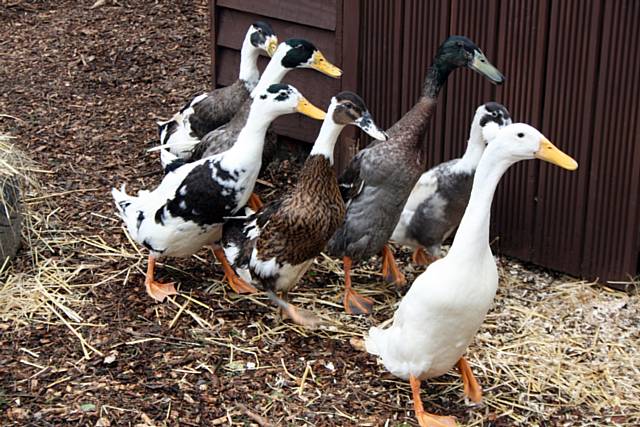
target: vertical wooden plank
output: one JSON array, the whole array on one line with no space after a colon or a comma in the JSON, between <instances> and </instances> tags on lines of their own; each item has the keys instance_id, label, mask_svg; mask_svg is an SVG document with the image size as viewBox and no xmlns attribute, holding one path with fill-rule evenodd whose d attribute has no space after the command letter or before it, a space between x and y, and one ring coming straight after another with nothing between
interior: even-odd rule
<instances>
[{"instance_id":1,"label":"vertical wooden plank","mask_svg":"<svg viewBox=\"0 0 640 427\"><path fill-rule=\"evenodd\" d=\"M595 86L598 74L602 16L600 0L569 0L561 2L551 2L551 23L547 64L545 78L544 110L541 131L562 149L578 161L580 168L575 172L568 172L555 166L539 162L539 179L537 185L532 253L529 259L536 263L562 271L581 274L581 262L585 231L586 197L590 190L589 177L591 144L593 140L593 106L596 101Z\"/></svg>"},{"instance_id":2,"label":"vertical wooden plank","mask_svg":"<svg viewBox=\"0 0 640 427\"><path fill-rule=\"evenodd\" d=\"M640 4L636 2L605 2L598 12L603 20L598 36L602 46L599 52L590 52L599 67L598 73L594 81L595 102L593 111L588 120L592 128L587 141L591 151L590 161L582 173L589 176L589 189L584 195L583 209L586 213L584 236L582 272L589 277L598 277L604 281L626 281L639 273L640 231L640 152L638 135L640 131L640 83L637 75L640 59L638 55L630 52L629 47L640 45Z\"/></svg>"},{"instance_id":3,"label":"vertical wooden plank","mask_svg":"<svg viewBox=\"0 0 640 427\"><path fill-rule=\"evenodd\" d=\"M361 0L338 0L336 39L336 52L339 52L343 74L341 81L341 90L349 90L358 93L359 73L358 67L360 55L360 34ZM348 126L343 131L335 149L334 166L339 174L345 168L358 149L361 133L353 126Z\"/></svg>"},{"instance_id":4,"label":"vertical wooden plank","mask_svg":"<svg viewBox=\"0 0 640 427\"><path fill-rule=\"evenodd\" d=\"M215 88L217 80L216 69L217 47L217 36L216 13L216 0L209 0L209 25L210 41L209 50L211 58L211 77L212 87Z\"/></svg>"},{"instance_id":5,"label":"vertical wooden plank","mask_svg":"<svg viewBox=\"0 0 640 427\"><path fill-rule=\"evenodd\" d=\"M541 129L544 92L544 80L547 49L549 5L548 1L529 0L520 2L503 1L499 5L497 31L500 35L497 39L496 58L492 58L506 75L506 84L496 88L495 99L505 105L512 114L514 121L526 122ZM492 233L497 251L526 260L530 259L533 249L536 186L539 166L536 161L518 163L510 168L501 181L494 199L492 214Z\"/></svg>"}]
</instances>

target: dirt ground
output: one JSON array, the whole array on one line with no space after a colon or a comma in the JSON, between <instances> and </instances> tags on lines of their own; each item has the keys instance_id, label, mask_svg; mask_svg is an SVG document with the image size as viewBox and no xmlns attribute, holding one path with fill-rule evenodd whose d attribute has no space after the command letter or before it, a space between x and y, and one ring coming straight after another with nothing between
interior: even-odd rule
<instances>
[{"instance_id":1,"label":"dirt ground","mask_svg":"<svg viewBox=\"0 0 640 427\"><path fill-rule=\"evenodd\" d=\"M127 182L130 190L154 187L161 177L157 154L145 153L157 141L156 119L167 119L187 98L210 88L207 1L107 1L105 5L91 10L92 1L0 1L0 131L17 137L16 142L39 166L43 195L28 202L46 223L44 261L23 253L0 279L31 269L36 262L48 265L37 280L64 280L63 300L41 290L49 299L19 315L0 317L0 424L20 426L79 425L85 426L336 425L416 425L407 384L392 377L371 357L352 348L348 341L390 317L396 304L407 289L380 284L378 259L355 270L357 288L376 299L375 313L368 317L346 316L341 309L340 264L322 256L292 296L295 303L319 313L331 326L310 333L280 319L264 298L236 296L223 285L221 270L206 250L189 260L169 260L158 268L159 280L175 280L181 294L162 304L155 304L145 295L143 283L145 256L128 240L114 212L109 189ZM469 352L469 361L485 391L485 403L479 406L466 404L457 372L423 385L422 394L428 411L455 415L464 425L636 425L640 420L637 298L583 283L578 294L576 280L530 268L509 260L500 260L502 283L495 307ZM295 179L295 162L275 165L267 178L276 188L259 187L268 195L281 190ZM399 251L409 282L422 270L408 264L408 253Z\"/></svg>"}]
</instances>

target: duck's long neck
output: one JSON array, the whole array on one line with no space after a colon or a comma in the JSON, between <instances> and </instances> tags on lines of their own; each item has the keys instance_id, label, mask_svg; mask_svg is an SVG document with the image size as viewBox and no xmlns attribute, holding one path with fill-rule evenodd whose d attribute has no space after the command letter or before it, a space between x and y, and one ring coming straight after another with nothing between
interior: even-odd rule
<instances>
[{"instance_id":1,"label":"duck's long neck","mask_svg":"<svg viewBox=\"0 0 640 427\"><path fill-rule=\"evenodd\" d=\"M332 115L332 110L327 112L327 116L323 122L320 132L311 150L310 155L322 155L329 159L330 163L333 164L333 154L335 145L338 137L345 125L340 125L334 122Z\"/></svg>"},{"instance_id":2,"label":"duck's long neck","mask_svg":"<svg viewBox=\"0 0 640 427\"><path fill-rule=\"evenodd\" d=\"M254 97L256 93L261 93L265 91L270 85L280 83L289 70L281 65L281 61L277 58L272 58L262 74L256 86L252 92L250 96Z\"/></svg>"},{"instance_id":3,"label":"duck's long neck","mask_svg":"<svg viewBox=\"0 0 640 427\"><path fill-rule=\"evenodd\" d=\"M482 134L482 127L473 125L471 129L467 147L463 156L457 164L456 166L461 169L470 171L471 172L477 168L485 148L485 143Z\"/></svg>"},{"instance_id":4,"label":"duck's long neck","mask_svg":"<svg viewBox=\"0 0 640 427\"><path fill-rule=\"evenodd\" d=\"M440 92L450 74L455 68L445 63L438 57L436 57L427 72L427 73L423 89L423 96L433 100L437 99Z\"/></svg>"},{"instance_id":5,"label":"duck's long neck","mask_svg":"<svg viewBox=\"0 0 640 427\"><path fill-rule=\"evenodd\" d=\"M242 45L241 52L239 79L245 82L246 87L250 92L257 85L260 75L257 63L259 55L259 50L252 45L250 39L250 35L248 32Z\"/></svg>"},{"instance_id":6,"label":"duck's long neck","mask_svg":"<svg viewBox=\"0 0 640 427\"><path fill-rule=\"evenodd\" d=\"M238 158L240 163L245 164L251 164L255 162L261 163L262 155L266 133L269 126L275 118L274 116L261 111L251 108L247 119L245 125L240 132L234 145L229 151L232 151L234 156Z\"/></svg>"},{"instance_id":7,"label":"duck's long neck","mask_svg":"<svg viewBox=\"0 0 640 427\"><path fill-rule=\"evenodd\" d=\"M491 149L491 143L485 151L478 165L474 178L472 190L469 202L459 226L457 233L447 256L462 257L478 257L490 250L489 242L491 204L498 182L504 173L512 163L500 156L498 151Z\"/></svg>"}]
</instances>

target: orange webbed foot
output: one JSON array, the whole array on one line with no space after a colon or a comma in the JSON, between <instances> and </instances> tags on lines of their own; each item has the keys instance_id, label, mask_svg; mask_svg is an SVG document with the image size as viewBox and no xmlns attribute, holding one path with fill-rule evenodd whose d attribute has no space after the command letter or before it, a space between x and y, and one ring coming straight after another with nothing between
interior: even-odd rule
<instances>
[{"instance_id":1,"label":"orange webbed foot","mask_svg":"<svg viewBox=\"0 0 640 427\"><path fill-rule=\"evenodd\" d=\"M428 265L434 262L440 258L429 254L423 247L419 247L414 250L412 257L412 261L417 265Z\"/></svg>"},{"instance_id":2,"label":"orange webbed foot","mask_svg":"<svg viewBox=\"0 0 640 427\"><path fill-rule=\"evenodd\" d=\"M177 294L174 284L174 282L166 283L161 283L154 280L145 280L145 287L148 295L158 302L163 302L166 297Z\"/></svg>"},{"instance_id":3,"label":"orange webbed foot","mask_svg":"<svg viewBox=\"0 0 640 427\"><path fill-rule=\"evenodd\" d=\"M383 262L382 267L382 274L384 279L389 283L393 283L398 286L406 285L406 279L404 275L398 267L392 252L386 244L383 248L382 259Z\"/></svg>"},{"instance_id":4,"label":"orange webbed foot","mask_svg":"<svg viewBox=\"0 0 640 427\"><path fill-rule=\"evenodd\" d=\"M348 314L371 314L374 302L371 298L365 297L361 295L351 288L345 290L344 298L343 302L345 310Z\"/></svg>"},{"instance_id":5,"label":"orange webbed foot","mask_svg":"<svg viewBox=\"0 0 640 427\"><path fill-rule=\"evenodd\" d=\"M425 412L415 414L418 422L421 427L457 427L456 419L451 416L439 416Z\"/></svg>"}]
</instances>

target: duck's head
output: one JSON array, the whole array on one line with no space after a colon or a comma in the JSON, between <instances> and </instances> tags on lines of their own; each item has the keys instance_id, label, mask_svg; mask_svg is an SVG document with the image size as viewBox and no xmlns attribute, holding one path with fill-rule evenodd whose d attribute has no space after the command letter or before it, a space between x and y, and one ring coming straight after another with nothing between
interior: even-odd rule
<instances>
[{"instance_id":1,"label":"duck's head","mask_svg":"<svg viewBox=\"0 0 640 427\"><path fill-rule=\"evenodd\" d=\"M478 127L481 131L482 135L482 139L484 143L494 138L499 130L504 127L512 124L511 115L505 106L496 102L487 102L476 109L472 127Z\"/></svg>"},{"instance_id":2,"label":"duck's head","mask_svg":"<svg viewBox=\"0 0 640 427\"><path fill-rule=\"evenodd\" d=\"M312 104L293 86L286 84L272 84L265 90L258 93L254 98L251 109L261 112L273 118L286 114L297 112L318 120L322 120L327 116L325 112Z\"/></svg>"},{"instance_id":3,"label":"duck's head","mask_svg":"<svg viewBox=\"0 0 640 427\"><path fill-rule=\"evenodd\" d=\"M469 39L463 36L449 36L440 46L437 51L435 60L436 64L449 70L459 67L465 67L475 71L486 77L495 84L502 84L505 78L499 70L489 62L480 48L473 42Z\"/></svg>"},{"instance_id":4,"label":"duck's head","mask_svg":"<svg viewBox=\"0 0 640 427\"><path fill-rule=\"evenodd\" d=\"M322 73L334 78L339 78L342 74L342 70L331 63L327 60L321 51L316 48L313 44L306 40L302 39L288 39L280 44L274 54L272 61L276 59L283 68L289 69L298 68L312 68Z\"/></svg>"},{"instance_id":5,"label":"duck's head","mask_svg":"<svg viewBox=\"0 0 640 427\"><path fill-rule=\"evenodd\" d=\"M375 139L385 141L388 139L388 135L381 128L377 126L361 97L354 93L349 91L343 91L332 98L327 114L336 124L343 125L355 125L361 128L365 132Z\"/></svg>"},{"instance_id":6,"label":"duck's head","mask_svg":"<svg viewBox=\"0 0 640 427\"><path fill-rule=\"evenodd\" d=\"M537 158L554 164L568 170L576 170L579 164L572 158L557 148L540 132L532 126L522 123L516 123L505 127L498 131L497 135L488 145L493 152L513 163L522 160Z\"/></svg>"},{"instance_id":7,"label":"duck's head","mask_svg":"<svg viewBox=\"0 0 640 427\"><path fill-rule=\"evenodd\" d=\"M247 33L251 45L258 49L264 50L269 56L273 56L278 46L278 39L270 25L268 23L261 21L255 21L250 27Z\"/></svg>"}]
</instances>

